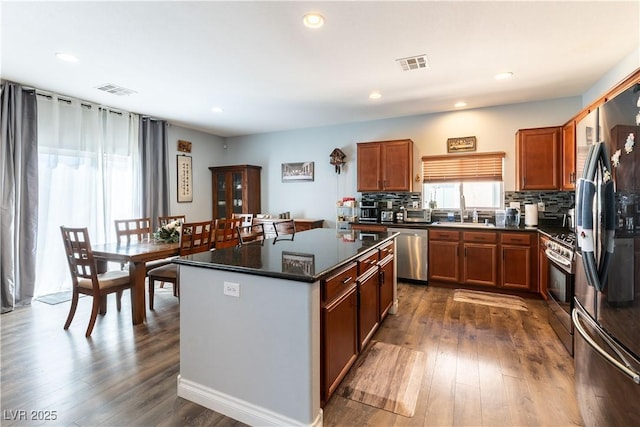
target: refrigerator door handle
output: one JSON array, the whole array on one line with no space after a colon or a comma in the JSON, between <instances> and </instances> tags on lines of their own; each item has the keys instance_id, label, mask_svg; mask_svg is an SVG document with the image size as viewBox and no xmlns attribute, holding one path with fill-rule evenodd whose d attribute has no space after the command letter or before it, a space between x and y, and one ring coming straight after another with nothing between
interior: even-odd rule
<instances>
[{"instance_id":1,"label":"refrigerator door handle","mask_svg":"<svg viewBox=\"0 0 640 427\"><path fill-rule=\"evenodd\" d=\"M587 315L582 312L578 308L574 308L572 312L572 319L576 330L587 343L591 347L601 356L637 384L640 385L640 373L632 369L629 363L623 355L624 350L603 333L595 322ZM608 352L596 343L583 326L581 322L582 317L611 348L624 363L622 363L615 358Z\"/></svg>"}]
</instances>

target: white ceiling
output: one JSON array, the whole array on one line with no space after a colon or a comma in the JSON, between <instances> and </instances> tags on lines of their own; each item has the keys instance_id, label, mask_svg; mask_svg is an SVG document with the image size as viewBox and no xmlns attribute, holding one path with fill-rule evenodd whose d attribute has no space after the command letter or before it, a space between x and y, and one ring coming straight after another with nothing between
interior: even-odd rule
<instances>
[{"instance_id":1,"label":"white ceiling","mask_svg":"<svg viewBox=\"0 0 640 427\"><path fill-rule=\"evenodd\" d=\"M453 110L453 103L464 99L471 108L581 95L638 46L640 30L640 1L615 1L420 2L380 1L304 2L123 1L117 2L29 2L1 1L1 77L37 88L167 120L177 124L222 136L231 136ZM403 73L395 59L426 53L431 68ZM320 11L327 21L322 29L310 30L301 25L304 12ZM127 97L100 92L95 87L109 82L138 92ZM80 58L78 63L63 63L53 55L57 52L69 52ZM513 79L496 82L492 76L501 71L514 71ZM382 92L382 98L374 101L367 97L373 89ZM224 113L212 113L213 106L223 107Z\"/></svg>"}]
</instances>

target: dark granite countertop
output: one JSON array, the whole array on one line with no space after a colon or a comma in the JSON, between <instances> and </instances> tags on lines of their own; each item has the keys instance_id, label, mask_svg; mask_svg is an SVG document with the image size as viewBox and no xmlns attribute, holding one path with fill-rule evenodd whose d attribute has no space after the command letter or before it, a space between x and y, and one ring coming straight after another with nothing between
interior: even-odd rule
<instances>
[{"instance_id":1,"label":"dark granite countertop","mask_svg":"<svg viewBox=\"0 0 640 427\"><path fill-rule=\"evenodd\" d=\"M521 223L519 227L509 226L502 227L490 226L485 227L480 224L476 224L469 222L468 228L458 222L454 222L449 228L471 231L477 230L478 231L511 231L534 232L540 231L538 227L526 227ZM438 224L428 223L405 223L373 222L365 222L353 223L351 224L385 226L389 228L420 229L434 229L447 227L446 221L442 221Z\"/></svg>"},{"instance_id":2,"label":"dark granite countertop","mask_svg":"<svg viewBox=\"0 0 640 427\"><path fill-rule=\"evenodd\" d=\"M266 239L262 244L256 243L195 254L178 258L172 262L179 264L292 280L306 282L314 282L323 278L339 267L355 259L364 252L393 238L398 233L384 232L337 231L334 229L318 228L294 234L292 241L288 235L277 239Z\"/></svg>"}]
</instances>

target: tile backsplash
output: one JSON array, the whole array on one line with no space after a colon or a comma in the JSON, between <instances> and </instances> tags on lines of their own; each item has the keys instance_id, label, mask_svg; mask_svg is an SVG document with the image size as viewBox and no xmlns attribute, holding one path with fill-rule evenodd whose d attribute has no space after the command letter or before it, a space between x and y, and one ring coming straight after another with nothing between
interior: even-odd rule
<instances>
[{"instance_id":1,"label":"tile backsplash","mask_svg":"<svg viewBox=\"0 0 640 427\"><path fill-rule=\"evenodd\" d=\"M543 218L560 219L570 208L574 207L575 201L575 192L571 191L506 191L504 195L505 207L509 207L511 202L519 202L521 213L524 214L524 204L536 204L543 201L545 207L544 212L539 212L539 217Z\"/></svg>"}]
</instances>

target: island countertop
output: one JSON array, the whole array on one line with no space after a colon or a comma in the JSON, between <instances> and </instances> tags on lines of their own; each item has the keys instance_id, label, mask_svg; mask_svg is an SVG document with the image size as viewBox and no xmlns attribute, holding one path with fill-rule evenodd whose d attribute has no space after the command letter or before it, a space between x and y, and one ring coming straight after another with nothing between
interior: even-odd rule
<instances>
[{"instance_id":1,"label":"island countertop","mask_svg":"<svg viewBox=\"0 0 640 427\"><path fill-rule=\"evenodd\" d=\"M286 235L275 239L267 239L260 243L251 243L236 247L210 251L181 257L172 262L179 264L208 268L304 282L314 282L329 274L338 267L357 258L362 253L395 237L399 233L391 232L363 232L351 230L340 231L326 228L318 228L290 235Z\"/></svg>"}]
</instances>

